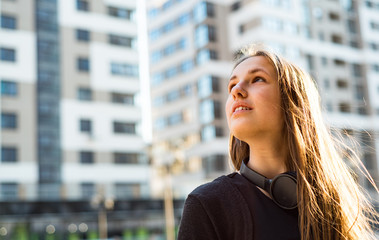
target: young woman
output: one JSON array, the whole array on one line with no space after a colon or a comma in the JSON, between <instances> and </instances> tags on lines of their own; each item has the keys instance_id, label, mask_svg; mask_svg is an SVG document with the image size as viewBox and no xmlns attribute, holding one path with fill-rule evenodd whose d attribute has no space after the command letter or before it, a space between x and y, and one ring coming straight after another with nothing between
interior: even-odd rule
<instances>
[{"instance_id":1,"label":"young woman","mask_svg":"<svg viewBox=\"0 0 379 240\"><path fill-rule=\"evenodd\" d=\"M241 50L242 56L237 62L231 75L228 87L229 95L225 108L230 133L230 156L236 172L219 178L194 190L188 197L185 204L179 231L178 240L195 239L259 239L303 240L316 239L328 240L349 239L376 239L370 227L370 221L377 224L374 219L376 215L360 190L351 173L350 169L345 166L343 158L339 153L329 131L323 123L318 92L312 78L298 67L275 54L261 48L251 47Z\"/></svg>"}]
</instances>

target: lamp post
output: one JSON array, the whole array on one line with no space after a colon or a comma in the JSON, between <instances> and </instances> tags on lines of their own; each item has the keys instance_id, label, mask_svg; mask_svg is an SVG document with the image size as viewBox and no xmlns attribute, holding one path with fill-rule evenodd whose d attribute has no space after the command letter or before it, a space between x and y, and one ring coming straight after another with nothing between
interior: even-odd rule
<instances>
[{"instance_id":1,"label":"lamp post","mask_svg":"<svg viewBox=\"0 0 379 240\"><path fill-rule=\"evenodd\" d=\"M167 240L175 240L175 226L174 211L173 200L172 187L171 170L171 166L167 165L165 167L165 176L164 197L164 201L165 215Z\"/></svg>"},{"instance_id":2,"label":"lamp post","mask_svg":"<svg viewBox=\"0 0 379 240\"><path fill-rule=\"evenodd\" d=\"M105 198L104 193L104 191L100 191L97 195L96 194L92 200L91 199L91 204L93 207L98 209L98 218L99 238L102 239L107 239L108 237L108 227L107 222L108 224L107 217L107 210L112 210L114 206L114 200L111 198Z\"/></svg>"}]
</instances>

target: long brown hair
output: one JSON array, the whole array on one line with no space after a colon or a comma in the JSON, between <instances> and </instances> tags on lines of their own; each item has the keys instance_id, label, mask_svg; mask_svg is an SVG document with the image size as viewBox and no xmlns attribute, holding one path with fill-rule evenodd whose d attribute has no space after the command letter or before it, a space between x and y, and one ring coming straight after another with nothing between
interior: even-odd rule
<instances>
[{"instance_id":1,"label":"long brown hair","mask_svg":"<svg viewBox=\"0 0 379 240\"><path fill-rule=\"evenodd\" d=\"M278 55L259 46L259 47L253 45L240 50L239 55L240 57L235 66L248 58L255 56L262 56L269 60L276 70L281 96L281 105L284 115L284 135L288 144L289 153L286 162L287 169L297 172L298 183L297 188L298 195L299 227L302 240L315 239L331 240L346 239L375 239L369 221L377 223L377 215L352 175L352 170L347 167L338 149L339 144L333 138L329 129L324 124L321 112L320 100L316 85L311 77L299 67L289 62ZM242 160L249 156L249 148L248 144L231 135L229 144L229 152L234 168L239 171ZM355 163L359 164L359 160L355 159ZM375 184L369 176L373 185Z\"/></svg>"}]
</instances>

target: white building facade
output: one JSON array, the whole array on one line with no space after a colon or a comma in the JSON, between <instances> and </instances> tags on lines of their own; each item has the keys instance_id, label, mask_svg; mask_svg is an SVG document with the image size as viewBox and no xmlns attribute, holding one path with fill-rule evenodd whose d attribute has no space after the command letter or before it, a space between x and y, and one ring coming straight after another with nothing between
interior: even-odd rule
<instances>
[{"instance_id":1,"label":"white building facade","mask_svg":"<svg viewBox=\"0 0 379 240\"><path fill-rule=\"evenodd\" d=\"M148 158L146 152L146 147L141 134L141 106L139 96L141 86L139 76L139 58L137 42L136 0L122 1L111 0L97 1L74 0L70 1L36 1L36 4L29 0L15 1L2 0L0 5L1 15L0 43L1 53L0 69L1 89L1 133L0 200L72 200L89 199L99 196L111 199L148 198L150 190Z\"/></svg>"}]
</instances>

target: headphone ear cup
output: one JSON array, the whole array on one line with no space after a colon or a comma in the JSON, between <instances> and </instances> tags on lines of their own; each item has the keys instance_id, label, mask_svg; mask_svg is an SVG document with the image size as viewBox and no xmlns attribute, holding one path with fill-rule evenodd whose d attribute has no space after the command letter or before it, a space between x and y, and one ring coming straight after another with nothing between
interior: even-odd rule
<instances>
[{"instance_id":1,"label":"headphone ear cup","mask_svg":"<svg viewBox=\"0 0 379 240\"><path fill-rule=\"evenodd\" d=\"M293 209L297 207L297 181L295 177L288 173L284 173L284 174L279 175L273 179L272 184L271 182L270 195L271 195L273 200L280 206L285 209Z\"/></svg>"}]
</instances>

